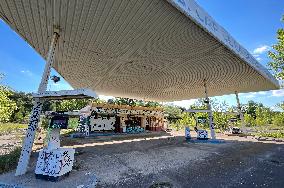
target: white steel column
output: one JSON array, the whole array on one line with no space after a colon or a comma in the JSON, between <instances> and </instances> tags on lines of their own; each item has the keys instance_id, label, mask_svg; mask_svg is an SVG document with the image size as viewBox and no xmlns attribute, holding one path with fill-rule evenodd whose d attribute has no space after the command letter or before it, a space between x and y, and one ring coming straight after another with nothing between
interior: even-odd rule
<instances>
[{"instance_id":1,"label":"white steel column","mask_svg":"<svg viewBox=\"0 0 284 188\"><path fill-rule=\"evenodd\" d=\"M206 105L207 103L207 109L210 111L208 112L209 118L209 124L211 137L212 139L216 139L215 132L213 117L212 109L211 108L210 101L208 95L206 82L204 79L205 98L206 96L205 100L207 101Z\"/></svg>"},{"instance_id":2,"label":"white steel column","mask_svg":"<svg viewBox=\"0 0 284 188\"><path fill-rule=\"evenodd\" d=\"M24 140L20 157L16 171L16 176L21 175L26 173L33 145L37 127L40 119L40 115L42 107L44 101L39 99L40 98L35 98L34 100L34 104L27 131L26 136ZM50 73L51 68L54 60L54 57L56 46L58 42L59 34L55 31L52 37L52 41L48 52L46 65L42 76L41 82L38 89L38 93L44 93L46 90Z\"/></svg>"},{"instance_id":3,"label":"white steel column","mask_svg":"<svg viewBox=\"0 0 284 188\"><path fill-rule=\"evenodd\" d=\"M237 103L237 109L240 116L241 124L241 129L243 132L244 128L244 116L242 112L239 98L238 93L236 90L235 92Z\"/></svg>"}]
</instances>

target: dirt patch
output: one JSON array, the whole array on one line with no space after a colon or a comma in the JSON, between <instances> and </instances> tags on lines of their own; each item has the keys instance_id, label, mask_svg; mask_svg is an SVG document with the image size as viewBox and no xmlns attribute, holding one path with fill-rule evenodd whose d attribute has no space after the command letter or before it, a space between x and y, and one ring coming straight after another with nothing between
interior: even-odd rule
<instances>
[{"instance_id":1,"label":"dirt patch","mask_svg":"<svg viewBox=\"0 0 284 188\"><path fill-rule=\"evenodd\" d=\"M16 132L5 135L1 135L0 138L0 155L8 154L9 153L15 149L15 148L20 147L21 147L22 142L23 134L17 133L19 132Z\"/></svg>"},{"instance_id":2,"label":"dirt patch","mask_svg":"<svg viewBox=\"0 0 284 188\"><path fill-rule=\"evenodd\" d=\"M189 143L185 140L183 135L175 133L175 137L166 137L154 135L147 137L137 135L132 137L112 137L104 139L74 139L75 145L79 145L76 149L75 163L73 170L68 177L56 183L34 179L34 170L37 154L33 153L29 170L26 175L19 177L14 177L13 172L0 176L0 182L4 182L20 186L35 187L40 184L43 187L96 187L136 187L189 187L186 185L191 185L208 187L211 182L217 182L221 185L235 185L229 182L239 183L244 173L250 174L256 168L258 163L263 162L275 168L283 168L282 159L277 156L267 156L261 161L259 156L263 156L265 152L270 151L275 152L277 147L284 147L280 144L265 144L252 138L240 138L234 137L234 141L229 141L230 137L221 137L227 142L220 144L198 143ZM70 142L62 142L71 146ZM150 139L157 137L161 139ZM128 142L119 142L126 140Z\"/></svg>"}]
</instances>

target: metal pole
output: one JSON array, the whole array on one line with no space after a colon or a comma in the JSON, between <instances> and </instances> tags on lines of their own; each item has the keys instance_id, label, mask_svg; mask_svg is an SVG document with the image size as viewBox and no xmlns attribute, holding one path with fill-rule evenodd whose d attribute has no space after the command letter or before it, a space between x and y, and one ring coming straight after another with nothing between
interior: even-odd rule
<instances>
[{"instance_id":1,"label":"metal pole","mask_svg":"<svg viewBox=\"0 0 284 188\"><path fill-rule=\"evenodd\" d=\"M24 140L21 153L16 171L15 175L18 176L26 173L33 145L36 132L40 118L40 115L42 107L44 101L39 99L40 98L35 98L34 100L34 104L27 131L26 136ZM58 42L59 34L55 31L52 37L52 41L48 52L47 60L40 84L38 89L38 93L44 93L46 90L50 73L51 68L54 60L54 57L56 46Z\"/></svg>"},{"instance_id":2,"label":"metal pole","mask_svg":"<svg viewBox=\"0 0 284 188\"><path fill-rule=\"evenodd\" d=\"M244 116L242 112L239 98L238 93L236 90L235 92L237 103L237 109L240 116L241 122L241 129L243 132L244 128Z\"/></svg>"},{"instance_id":3,"label":"metal pole","mask_svg":"<svg viewBox=\"0 0 284 188\"><path fill-rule=\"evenodd\" d=\"M207 89L206 81L204 79L204 81L205 97L207 98L205 98L207 102L206 105L207 103L207 109L210 111L208 112L209 118L209 124L211 136L212 139L216 139L215 132L213 117L213 115L209 99Z\"/></svg>"}]
</instances>

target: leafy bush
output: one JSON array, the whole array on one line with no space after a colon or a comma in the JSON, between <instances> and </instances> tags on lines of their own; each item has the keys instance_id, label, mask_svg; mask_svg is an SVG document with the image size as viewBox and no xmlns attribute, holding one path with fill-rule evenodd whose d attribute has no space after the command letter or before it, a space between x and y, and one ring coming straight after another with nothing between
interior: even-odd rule
<instances>
[{"instance_id":1,"label":"leafy bush","mask_svg":"<svg viewBox=\"0 0 284 188\"><path fill-rule=\"evenodd\" d=\"M279 138L284 138L284 132L280 131L276 131L278 132L270 132L272 133L266 132L258 133L257 135L262 137L266 137Z\"/></svg>"},{"instance_id":2,"label":"leafy bush","mask_svg":"<svg viewBox=\"0 0 284 188\"><path fill-rule=\"evenodd\" d=\"M49 125L49 119L47 117L43 116L40 118L41 127L44 129L47 129Z\"/></svg>"},{"instance_id":3,"label":"leafy bush","mask_svg":"<svg viewBox=\"0 0 284 188\"><path fill-rule=\"evenodd\" d=\"M273 119L273 125L280 126L284 126L284 113L279 113L275 115Z\"/></svg>"},{"instance_id":4,"label":"leafy bush","mask_svg":"<svg viewBox=\"0 0 284 188\"><path fill-rule=\"evenodd\" d=\"M16 108L16 103L8 97L12 95L12 91L8 88L4 86L0 85L0 122L8 122L10 120L11 116Z\"/></svg>"},{"instance_id":5,"label":"leafy bush","mask_svg":"<svg viewBox=\"0 0 284 188\"><path fill-rule=\"evenodd\" d=\"M2 155L0 157L0 174L7 172L16 168L17 164L18 161L20 156L21 150L21 148L20 147L16 147L15 149L8 154Z\"/></svg>"},{"instance_id":6,"label":"leafy bush","mask_svg":"<svg viewBox=\"0 0 284 188\"><path fill-rule=\"evenodd\" d=\"M183 112L181 115L181 119L178 120L178 124L183 125L183 127L188 126L194 127L195 125L195 121L194 117L190 116L189 113Z\"/></svg>"},{"instance_id":7,"label":"leafy bush","mask_svg":"<svg viewBox=\"0 0 284 188\"><path fill-rule=\"evenodd\" d=\"M255 126L256 124L256 122L253 116L249 114L244 114L244 120L246 125L249 126Z\"/></svg>"},{"instance_id":8,"label":"leafy bush","mask_svg":"<svg viewBox=\"0 0 284 188\"><path fill-rule=\"evenodd\" d=\"M68 129L76 130L76 129L78 125L78 118L70 118L68 124Z\"/></svg>"},{"instance_id":9,"label":"leafy bush","mask_svg":"<svg viewBox=\"0 0 284 188\"><path fill-rule=\"evenodd\" d=\"M184 129L184 125L181 125L177 123L172 123L168 126L174 130L178 131Z\"/></svg>"}]
</instances>

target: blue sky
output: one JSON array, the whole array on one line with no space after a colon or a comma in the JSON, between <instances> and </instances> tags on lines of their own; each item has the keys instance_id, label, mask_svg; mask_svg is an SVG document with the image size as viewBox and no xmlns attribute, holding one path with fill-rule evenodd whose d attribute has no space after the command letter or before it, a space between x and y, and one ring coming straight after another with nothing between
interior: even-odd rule
<instances>
[{"instance_id":1,"label":"blue sky","mask_svg":"<svg viewBox=\"0 0 284 188\"><path fill-rule=\"evenodd\" d=\"M265 66L269 60L267 54L271 45L276 43L276 30L284 26L280 21L281 16L284 12L284 0L228 0L197 0L198 4L200 5L239 42L246 48ZM5 74L5 78L0 82L18 91L32 92L36 92L44 67L45 62L26 42L7 26L4 22L0 20L0 72ZM284 89L278 91L260 92L256 93L240 94L241 103L245 103L249 100L253 100L264 104L273 108L278 103L284 100ZM58 84L49 83L48 90L72 89L67 82L63 80ZM225 95L227 96L215 97L219 100L228 102L231 105L236 105L235 95ZM187 107L195 101L193 100L186 100L188 101L175 102L175 104L185 107ZM51 75L57 74L54 70Z\"/></svg>"}]
</instances>

